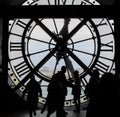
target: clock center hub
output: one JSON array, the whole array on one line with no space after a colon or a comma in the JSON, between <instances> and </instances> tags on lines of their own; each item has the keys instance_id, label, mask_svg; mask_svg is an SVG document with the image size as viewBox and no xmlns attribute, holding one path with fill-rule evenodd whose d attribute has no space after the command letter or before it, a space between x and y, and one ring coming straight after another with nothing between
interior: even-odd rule
<instances>
[{"instance_id":1,"label":"clock center hub","mask_svg":"<svg viewBox=\"0 0 120 117\"><path fill-rule=\"evenodd\" d=\"M64 53L66 53L66 49L68 48L73 51L74 47L74 43L73 43L72 39L70 39L67 41L65 41L62 35L59 35L57 42L54 41L54 39L51 39L49 43L49 50L51 51L53 47L52 43L56 43L55 46L56 48L57 46L57 54L60 53L59 55L62 57L60 58L64 57ZM55 57L58 55L54 54ZM68 55L67 54L67 56L68 56Z\"/></svg>"},{"instance_id":2,"label":"clock center hub","mask_svg":"<svg viewBox=\"0 0 120 117\"><path fill-rule=\"evenodd\" d=\"M67 43L63 38L61 35L58 39L58 41L56 45L58 49L58 51L65 51L65 50L67 47Z\"/></svg>"}]
</instances>

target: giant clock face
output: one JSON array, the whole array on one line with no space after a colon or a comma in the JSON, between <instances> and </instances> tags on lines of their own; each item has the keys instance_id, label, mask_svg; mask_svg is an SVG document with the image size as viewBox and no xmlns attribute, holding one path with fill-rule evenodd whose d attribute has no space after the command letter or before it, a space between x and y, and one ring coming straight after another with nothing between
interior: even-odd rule
<instances>
[{"instance_id":1,"label":"giant clock face","mask_svg":"<svg viewBox=\"0 0 120 117\"><path fill-rule=\"evenodd\" d=\"M91 76L91 71L96 68L98 69L101 75L106 72L111 72L115 69L114 60L115 52L114 29L114 21L110 19L104 18L94 18L90 19L80 18L38 18L34 19L30 18L25 19L20 17L19 19L9 20L9 27L8 50L8 73L9 81L8 83L12 89L13 89L21 96L24 89L26 85L29 81L29 74L34 73L36 79L41 85L43 93L43 97L39 97L39 103L44 105L47 94L47 87L51 79L53 74L60 70L61 66L65 65L67 68L66 76L68 80L73 77L73 71L78 70L82 79L81 86L82 84L82 91L80 100L83 103L87 101L84 92L86 84L88 83ZM73 105L73 96L71 93L72 88L68 87L68 92L65 103L65 106L69 106ZM23 4L25 5L34 5L36 4L43 5L42 0L38 1L28 1ZM80 4L82 2L90 4L99 4L95 1L90 1L88 2L84 1L80 1L80 3L76 0L76 3ZM57 3L53 3L49 0L46 0L45 4L51 5ZM57 1L64 5L69 5L68 1L63 2ZM70 2L75 4L74 0Z\"/></svg>"}]
</instances>

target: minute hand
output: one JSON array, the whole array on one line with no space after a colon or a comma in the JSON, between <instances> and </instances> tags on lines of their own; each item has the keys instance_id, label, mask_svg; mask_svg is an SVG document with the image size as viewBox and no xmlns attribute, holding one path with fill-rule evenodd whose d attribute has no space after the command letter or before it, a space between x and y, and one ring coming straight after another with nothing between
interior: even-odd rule
<instances>
[{"instance_id":1,"label":"minute hand","mask_svg":"<svg viewBox=\"0 0 120 117\"><path fill-rule=\"evenodd\" d=\"M85 23L89 20L86 18L80 22L68 35L63 39L67 41L80 29L84 24L87 24Z\"/></svg>"}]
</instances>

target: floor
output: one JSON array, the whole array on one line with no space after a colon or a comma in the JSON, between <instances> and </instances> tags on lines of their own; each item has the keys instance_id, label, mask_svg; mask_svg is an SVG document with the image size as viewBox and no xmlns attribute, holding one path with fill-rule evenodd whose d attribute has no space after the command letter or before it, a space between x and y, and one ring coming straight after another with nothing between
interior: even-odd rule
<instances>
[{"instance_id":1,"label":"floor","mask_svg":"<svg viewBox=\"0 0 120 117\"><path fill-rule=\"evenodd\" d=\"M10 112L12 111L8 112L2 112L0 115L0 117L29 117L29 115L27 111L18 111ZM67 117L85 117L86 115L86 111L85 110L81 110L80 114L79 112L67 111L68 112ZM45 111L42 115L41 112L42 111L38 110L36 112L36 116L33 115L33 117L46 117L47 111ZM56 117L55 113L54 113L50 116L52 117Z\"/></svg>"}]
</instances>

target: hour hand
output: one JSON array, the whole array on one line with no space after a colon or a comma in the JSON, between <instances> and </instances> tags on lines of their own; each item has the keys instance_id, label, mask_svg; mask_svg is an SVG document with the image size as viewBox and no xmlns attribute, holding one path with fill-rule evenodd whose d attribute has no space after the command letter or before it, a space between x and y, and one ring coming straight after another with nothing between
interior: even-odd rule
<instances>
[{"instance_id":1,"label":"hour hand","mask_svg":"<svg viewBox=\"0 0 120 117\"><path fill-rule=\"evenodd\" d=\"M61 34L63 38L67 36L68 34L68 25L70 21L70 18L65 18L64 20L64 24L60 32L59 31L60 36Z\"/></svg>"}]
</instances>

